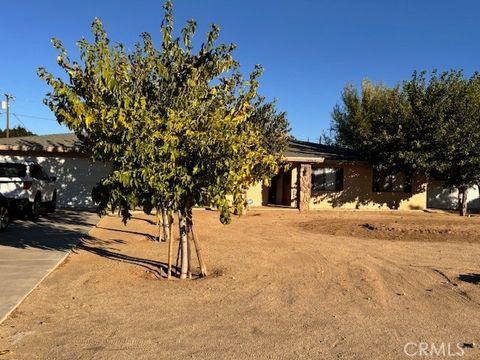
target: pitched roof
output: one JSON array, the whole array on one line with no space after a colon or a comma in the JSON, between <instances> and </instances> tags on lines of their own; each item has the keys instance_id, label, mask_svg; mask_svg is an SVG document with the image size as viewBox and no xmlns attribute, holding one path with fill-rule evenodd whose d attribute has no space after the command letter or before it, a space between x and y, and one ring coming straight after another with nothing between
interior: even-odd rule
<instances>
[{"instance_id":1,"label":"pitched roof","mask_svg":"<svg viewBox=\"0 0 480 360\"><path fill-rule=\"evenodd\" d=\"M0 138L0 151L27 151L73 153L83 153L82 144L74 133L69 133L65 134L57 134L7 138ZM322 162L326 160L339 161L354 161L363 160L359 153L353 150L334 146L295 140L291 140L285 154L287 159L293 161Z\"/></svg>"},{"instance_id":2,"label":"pitched roof","mask_svg":"<svg viewBox=\"0 0 480 360\"><path fill-rule=\"evenodd\" d=\"M360 154L353 150L336 146L308 142L296 140L291 140L285 154L288 160L293 160L298 159L298 160L315 162L315 160L319 160L324 161L324 160L337 161L360 161L364 160Z\"/></svg>"},{"instance_id":3,"label":"pitched roof","mask_svg":"<svg viewBox=\"0 0 480 360\"><path fill-rule=\"evenodd\" d=\"M72 133L65 134L60 134L42 135L21 137L5 138L0 138L0 150L23 151L56 152L73 152L77 153L82 152L82 144L78 139L76 135Z\"/></svg>"}]
</instances>

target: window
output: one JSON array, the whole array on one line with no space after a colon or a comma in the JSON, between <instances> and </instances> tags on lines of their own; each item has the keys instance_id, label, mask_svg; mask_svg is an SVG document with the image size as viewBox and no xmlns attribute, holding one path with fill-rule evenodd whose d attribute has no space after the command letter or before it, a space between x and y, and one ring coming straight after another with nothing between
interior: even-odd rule
<instances>
[{"instance_id":1,"label":"window","mask_svg":"<svg viewBox=\"0 0 480 360\"><path fill-rule=\"evenodd\" d=\"M8 163L1 163L0 166L0 177L25 177L26 175L26 166L22 164Z\"/></svg>"},{"instance_id":2,"label":"window","mask_svg":"<svg viewBox=\"0 0 480 360\"><path fill-rule=\"evenodd\" d=\"M373 192L395 192L412 193L411 176L408 176L403 173L391 174L386 174L373 170L373 184L372 188Z\"/></svg>"},{"instance_id":3,"label":"window","mask_svg":"<svg viewBox=\"0 0 480 360\"><path fill-rule=\"evenodd\" d=\"M46 181L50 181L51 177L45 170L45 169L42 168L41 170L42 170L43 177Z\"/></svg>"},{"instance_id":4,"label":"window","mask_svg":"<svg viewBox=\"0 0 480 360\"><path fill-rule=\"evenodd\" d=\"M42 169L39 165L31 165L30 168L30 175L34 178L40 180L47 180Z\"/></svg>"},{"instance_id":5,"label":"window","mask_svg":"<svg viewBox=\"0 0 480 360\"><path fill-rule=\"evenodd\" d=\"M343 190L343 168L312 168L312 192L325 191L339 191Z\"/></svg>"}]
</instances>

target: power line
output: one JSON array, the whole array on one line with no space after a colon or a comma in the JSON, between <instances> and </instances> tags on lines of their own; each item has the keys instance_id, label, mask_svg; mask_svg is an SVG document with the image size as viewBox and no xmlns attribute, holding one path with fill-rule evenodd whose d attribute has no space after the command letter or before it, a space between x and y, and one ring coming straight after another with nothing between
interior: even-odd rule
<instances>
[{"instance_id":1,"label":"power line","mask_svg":"<svg viewBox=\"0 0 480 360\"><path fill-rule=\"evenodd\" d=\"M25 114L13 113L12 114L14 115L28 118L44 120L57 122L57 120L49 118L42 117L30 115Z\"/></svg>"},{"instance_id":2,"label":"power line","mask_svg":"<svg viewBox=\"0 0 480 360\"><path fill-rule=\"evenodd\" d=\"M30 115L17 113L10 113L15 116L19 116L28 118L44 120L58 122L57 120L49 118L42 117ZM0 110L0 114L2 113Z\"/></svg>"},{"instance_id":3,"label":"power line","mask_svg":"<svg viewBox=\"0 0 480 360\"><path fill-rule=\"evenodd\" d=\"M25 129L31 132L30 129L28 129L24 122L16 115L18 114L12 113L17 120L18 121L22 124Z\"/></svg>"},{"instance_id":4,"label":"power line","mask_svg":"<svg viewBox=\"0 0 480 360\"><path fill-rule=\"evenodd\" d=\"M53 121L57 122L56 120L48 118L30 115L24 114L15 113L11 113L22 126L28 131L32 132L27 126L20 118L20 116L34 119L38 119L42 120ZM2 113L0 110L0 114Z\"/></svg>"},{"instance_id":5,"label":"power line","mask_svg":"<svg viewBox=\"0 0 480 360\"><path fill-rule=\"evenodd\" d=\"M320 137L295 137L294 135L294 139L301 141L317 143L318 143L323 139Z\"/></svg>"}]
</instances>

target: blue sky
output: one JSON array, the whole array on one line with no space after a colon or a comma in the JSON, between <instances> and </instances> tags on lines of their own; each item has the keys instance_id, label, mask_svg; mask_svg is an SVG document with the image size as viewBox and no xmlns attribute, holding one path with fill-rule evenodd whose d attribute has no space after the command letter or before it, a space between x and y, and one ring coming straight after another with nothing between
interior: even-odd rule
<instances>
[{"instance_id":1,"label":"blue sky","mask_svg":"<svg viewBox=\"0 0 480 360\"><path fill-rule=\"evenodd\" d=\"M279 109L287 112L295 136L302 139L316 140L322 131L329 128L331 110L338 101L343 86L350 81L357 85L364 77L391 85L410 76L414 69L441 69L460 68L469 73L478 69L480 30L478 23L480 5L477 1L417 0L329 0L298 0L294 1L272 0L174 0L174 12L177 29L188 19L192 18L198 21L198 37L201 41L210 23L217 23L221 28L220 41L227 43L233 42L237 44L236 56L246 74L257 63L263 65L265 72L261 80L260 92L270 99L277 98ZM54 36L61 39L71 54L76 54L74 44L82 36L89 36L91 22L95 16L101 18L112 40L132 46L142 31L149 31L159 43L163 1L145 0L128 1L98 0L84 0L80 2L53 0L38 1L24 0L20 1L2 1L2 30L0 54L0 93L9 92L17 97L11 106L13 126L22 121L31 130L40 134L64 132L69 131L57 123L48 108L41 103L48 88L36 77L36 68L42 66L61 75L55 63L56 53L50 44L50 38ZM5 116L3 112L0 116L0 127L4 128Z\"/></svg>"}]
</instances>

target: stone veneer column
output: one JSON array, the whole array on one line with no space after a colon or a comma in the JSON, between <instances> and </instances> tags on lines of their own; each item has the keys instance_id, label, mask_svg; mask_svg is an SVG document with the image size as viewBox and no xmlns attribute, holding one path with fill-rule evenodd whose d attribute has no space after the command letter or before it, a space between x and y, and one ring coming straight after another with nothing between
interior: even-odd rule
<instances>
[{"instance_id":1,"label":"stone veneer column","mask_svg":"<svg viewBox=\"0 0 480 360\"><path fill-rule=\"evenodd\" d=\"M298 167L298 179L297 183L299 188L297 194L298 203L298 207L300 211L308 211L310 207L311 191L311 176L312 172L310 164L300 164Z\"/></svg>"}]
</instances>

